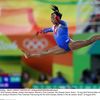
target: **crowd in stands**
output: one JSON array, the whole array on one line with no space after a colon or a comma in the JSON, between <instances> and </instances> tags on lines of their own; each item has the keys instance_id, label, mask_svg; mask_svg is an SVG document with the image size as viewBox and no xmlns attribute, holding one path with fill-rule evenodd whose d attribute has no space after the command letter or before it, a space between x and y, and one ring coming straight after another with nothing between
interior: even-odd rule
<instances>
[{"instance_id":1,"label":"crowd in stands","mask_svg":"<svg viewBox=\"0 0 100 100\"><path fill-rule=\"evenodd\" d=\"M97 32L95 33L100 32L100 0L94 0L93 5L92 5L94 8L92 13L91 14L89 19L88 24L84 30L85 33L90 32Z\"/></svg>"},{"instance_id":2,"label":"crowd in stands","mask_svg":"<svg viewBox=\"0 0 100 100\"><path fill-rule=\"evenodd\" d=\"M35 84L36 85L42 85L40 84L45 85L49 85L47 84L56 85L71 85L67 79L66 80L66 76L64 76L62 72L59 71L59 73L58 71L55 77L49 76L47 74L41 73L39 75L36 79L31 76L30 72L26 71L24 71L22 72L21 81L21 85L22 83L21 88L33 88L31 87ZM86 84L100 84L100 69L97 69L96 72L94 72L89 69L84 69L80 77L80 85L81 83ZM2 72L0 69L0 74Z\"/></svg>"},{"instance_id":3,"label":"crowd in stands","mask_svg":"<svg viewBox=\"0 0 100 100\"><path fill-rule=\"evenodd\" d=\"M70 85L70 84L66 78L64 77L62 72L57 72L57 75L54 77L49 76L43 73L41 73L38 77L38 79L33 79L28 72L24 72L22 75L22 87L25 88L32 88L32 85L35 84L39 85L42 84L46 84L44 85L49 84L64 85ZM100 84L100 69L96 69L98 70L95 72L92 71L88 69L84 69L86 70L83 70L80 80L80 83L87 84Z\"/></svg>"},{"instance_id":4,"label":"crowd in stands","mask_svg":"<svg viewBox=\"0 0 100 100\"><path fill-rule=\"evenodd\" d=\"M22 87L25 88L32 88L32 85L35 84L57 84L61 85L65 84L69 84L69 82L64 78L66 77L64 77L62 72L57 72L57 75L55 77L51 77L43 73L40 74L38 78L39 79L32 79L34 78L30 77L30 73L29 73L26 71L22 73Z\"/></svg>"},{"instance_id":5,"label":"crowd in stands","mask_svg":"<svg viewBox=\"0 0 100 100\"><path fill-rule=\"evenodd\" d=\"M86 70L83 70L82 75L80 81L85 84L100 84L100 69L96 69L98 70L95 72L92 71L88 69L84 69Z\"/></svg>"}]
</instances>

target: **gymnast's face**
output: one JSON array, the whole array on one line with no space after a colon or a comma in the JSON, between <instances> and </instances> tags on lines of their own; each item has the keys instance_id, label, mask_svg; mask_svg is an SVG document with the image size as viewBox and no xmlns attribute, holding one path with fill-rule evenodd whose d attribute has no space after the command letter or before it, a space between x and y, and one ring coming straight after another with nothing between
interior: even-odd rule
<instances>
[{"instance_id":1,"label":"gymnast's face","mask_svg":"<svg viewBox=\"0 0 100 100\"><path fill-rule=\"evenodd\" d=\"M56 19L56 14L52 13L51 16L51 21L54 25L58 25L59 24L57 20Z\"/></svg>"}]
</instances>

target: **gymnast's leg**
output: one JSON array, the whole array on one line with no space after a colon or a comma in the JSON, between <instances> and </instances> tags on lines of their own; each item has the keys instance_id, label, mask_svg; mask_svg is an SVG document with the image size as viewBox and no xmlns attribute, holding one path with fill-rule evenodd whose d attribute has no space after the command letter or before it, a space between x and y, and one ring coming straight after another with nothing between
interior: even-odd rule
<instances>
[{"instance_id":1,"label":"gymnast's leg","mask_svg":"<svg viewBox=\"0 0 100 100\"><path fill-rule=\"evenodd\" d=\"M100 35L96 35L94 36L93 36L90 38L86 40L78 41L71 41L69 44L69 46L71 50L75 50L89 45L93 43L98 40L100 40Z\"/></svg>"}]
</instances>

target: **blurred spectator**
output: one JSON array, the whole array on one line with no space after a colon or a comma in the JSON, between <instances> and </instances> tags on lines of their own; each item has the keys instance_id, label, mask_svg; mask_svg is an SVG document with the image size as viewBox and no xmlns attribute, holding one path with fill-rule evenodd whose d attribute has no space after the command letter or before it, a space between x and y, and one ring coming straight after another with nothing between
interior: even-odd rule
<instances>
[{"instance_id":1,"label":"blurred spectator","mask_svg":"<svg viewBox=\"0 0 100 100\"><path fill-rule=\"evenodd\" d=\"M84 83L92 83L91 72L90 70L86 69L82 72L81 82Z\"/></svg>"},{"instance_id":2,"label":"blurred spectator","mask_svg":"<svg viewBox=\"0 0 100 100\"><path fill-rule=\"evenodd\" d=\"M100 32L100 0L94 0L93 2L93 6L92 4L93 8L94 8L92 13L89 19L89 24L88 25L84 30L84 32L92 32L90 31L95 32Z\"/></svg>"},{"instance_id":3,"label":"blurred spectator","mask_svg":"<svg viewBox=\"0 0 100 100\"><path fill-rule=\"evenodd\" d=\"M31 79L31 76L29 72L27 71L23 71L22 74L22 88L32 88L32 86L35 82L35 79L34 81L32 77Z\"/></svg>"},{"instance_id":4,"label":"blurred spectator","mask_svg":"<svg viewBox=\"0 0 100 100\"><path fill-rule=\"evenodd\" d=\"M97 74L98 84L100 84L100 73Z\"/></svg>"},{"instance_id":5,"label":"blurred spectator","mask_svg":"<svg viewBox=\"0 0 100 100\"><path fill-rule=\"evenodd\" d=\"M97 84L98 82L98 80L96 74L92 72L88 69L85 69L82 73L81 82L86 84L90 83L88 84Z\"/></svg>"},{"instance_id":6,"label":"blurred spectator","mask_svg":"<svg viewBox=\"0 0 100 100\"><path fill-rule=\"evenodd\" d=\"M57 77L52 78L50 82L50 83L55 84L68 84L68 81L66 80L61 72L57 72Z\"/></svg>"},{"instance_id":7,"label":"blurred spectator","mask_svg":"<svg viewBox=\"0 0 100 100\"><path fill-rule=\"evenodd\" d=\"M41 73L38 79L37 83L40 84L48 84L49 83L48 78L48 76L46 74L42 73Z\"/></svg>"},{"instance_id":8,"label":"blurred spectator","mask_svg":"<svg viewBox=\"0 0 100 100\"><path fill-rule=\"evenodd\" d=\"M92 4L93 8L94 6L93 13L93 14L97 15L100 14L100 0L94 0Z\"/></svg>"},{"instance_id":9,"label":"blurred spectator","mask_svg":"<svg viewBox=\"0 0 100 100\"><path fill-rule=\"evenodd\" d=\"M92 15L89 21L89 25L84 29L84 32L100 32L99 28L100 30L100 15Z\"/></svg>"},{"instance_id":10,"label":"blurred spectator","mask_svg":"<svg viewBox=\"0 0 100 100\"><path fill-rule=\"evenodd\" d=\"M96 75L99 85L100 83L100 69L97 69L97 73Z\"/></svg>"}]
</instances>

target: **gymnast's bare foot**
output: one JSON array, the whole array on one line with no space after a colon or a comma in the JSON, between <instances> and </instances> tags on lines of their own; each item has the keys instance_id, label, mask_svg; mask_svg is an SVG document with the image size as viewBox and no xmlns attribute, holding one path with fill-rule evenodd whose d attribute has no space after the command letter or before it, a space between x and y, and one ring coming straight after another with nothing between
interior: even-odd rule
<instances>
[{"instance_id":1,"label":"gymnast's bare foot","mask_svg":"<svg viewBox=\"0 0 100 100\"><path fill-rule=\"evenodd\" d=\"M91 40L96 41L96 40L100 40L100 35L95 35L91 37Z\"/></svg>"}]
</instances>

